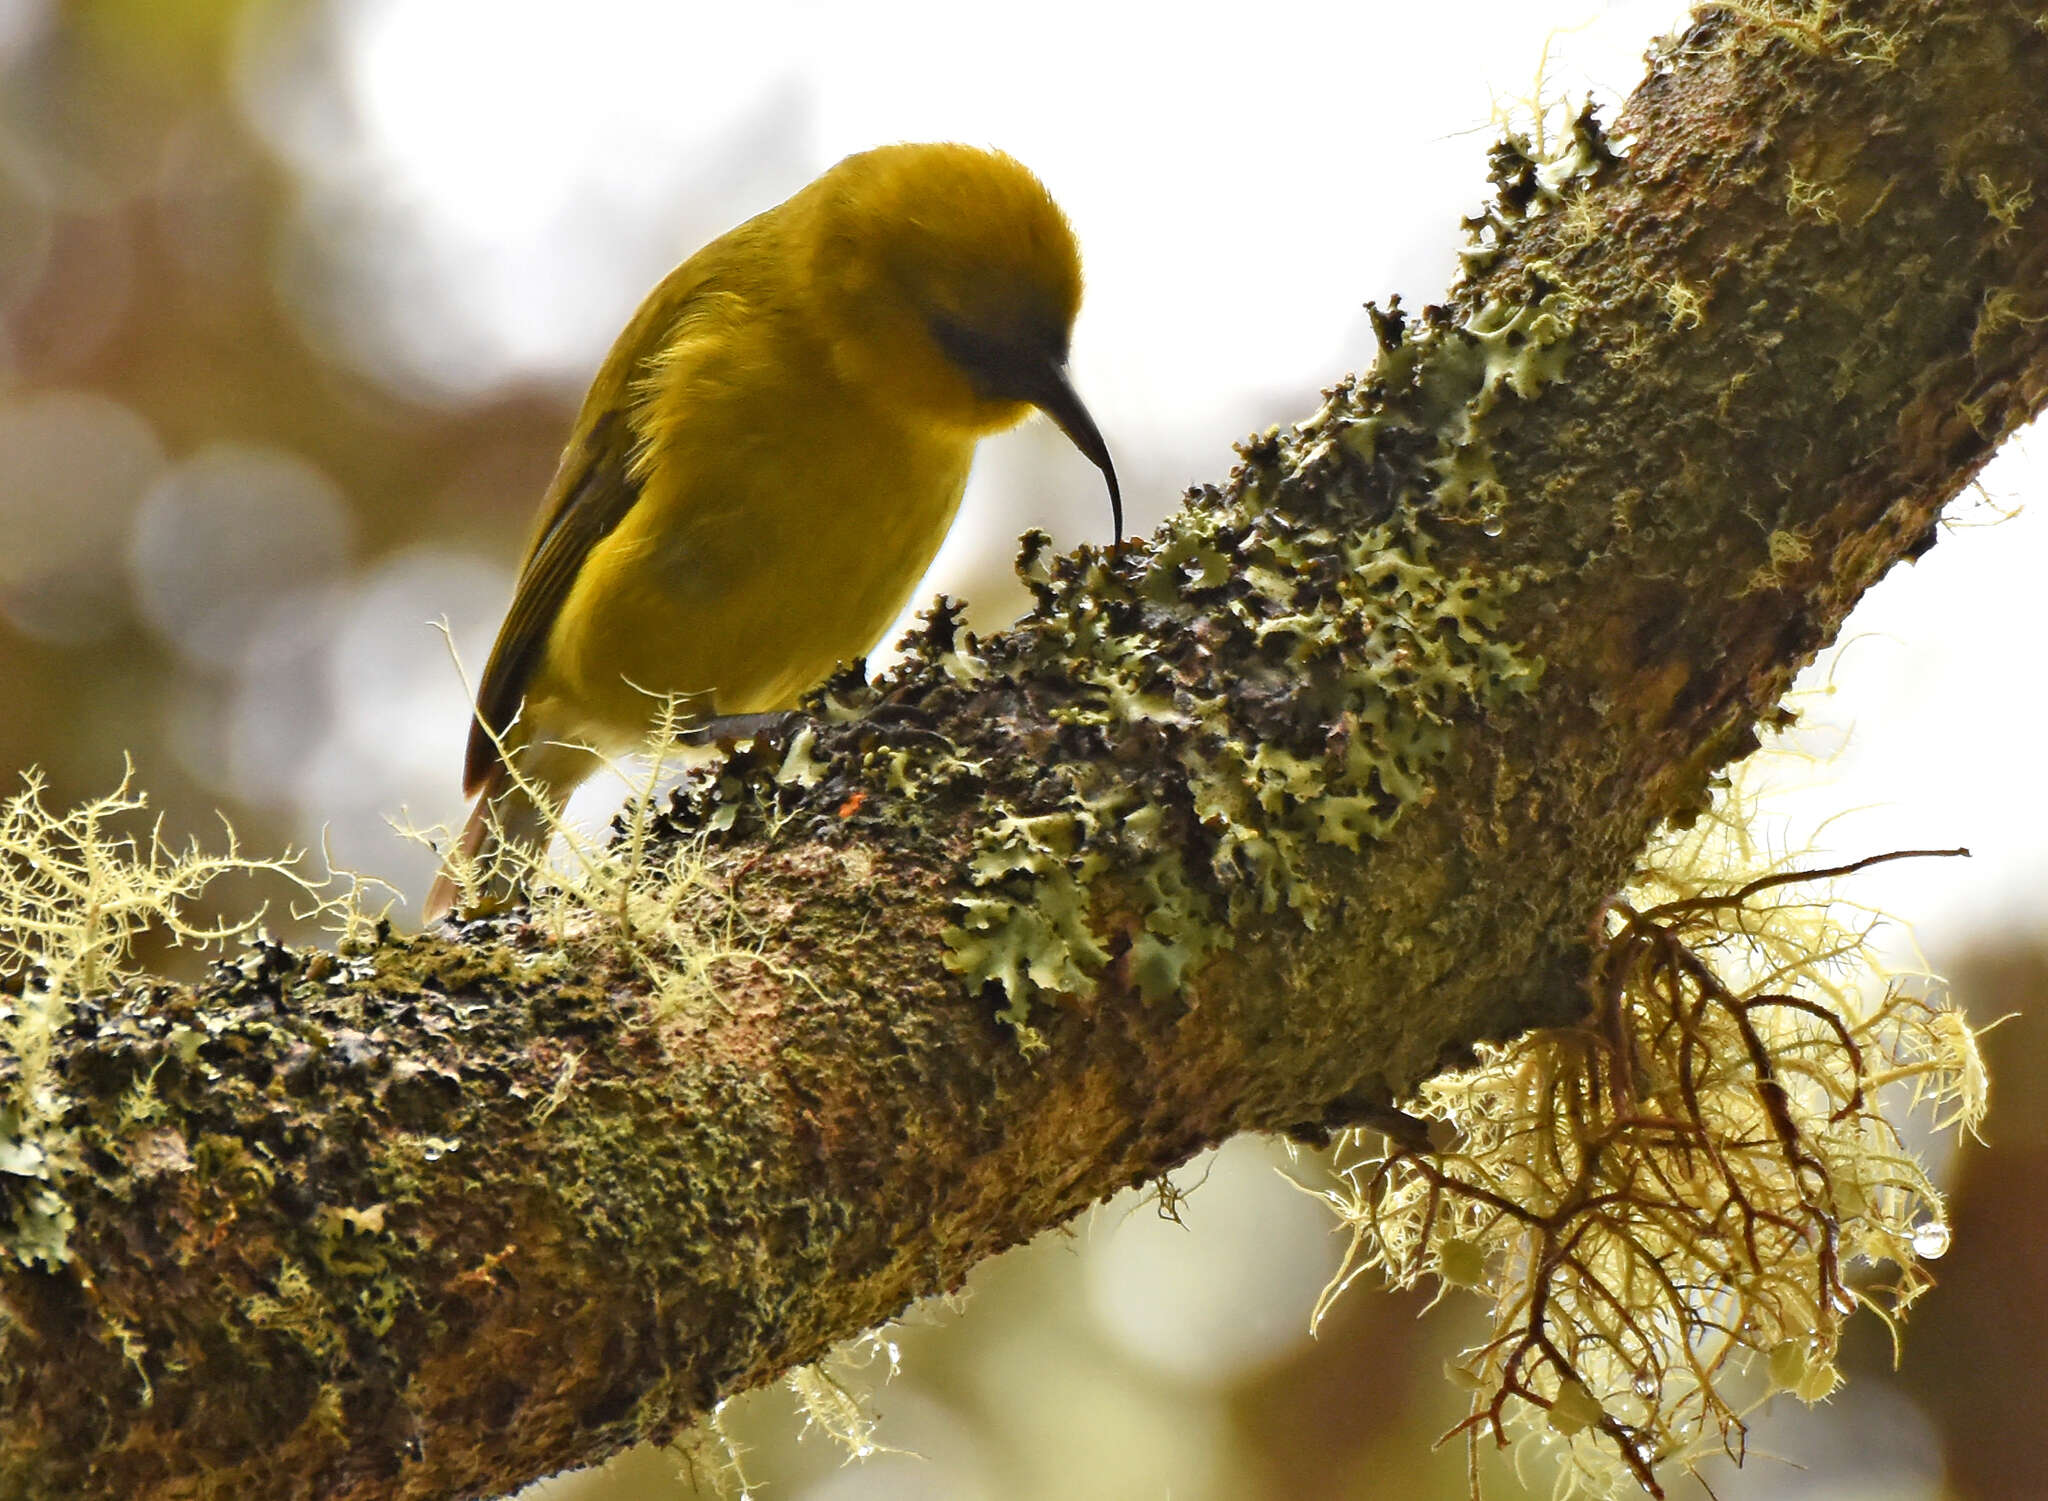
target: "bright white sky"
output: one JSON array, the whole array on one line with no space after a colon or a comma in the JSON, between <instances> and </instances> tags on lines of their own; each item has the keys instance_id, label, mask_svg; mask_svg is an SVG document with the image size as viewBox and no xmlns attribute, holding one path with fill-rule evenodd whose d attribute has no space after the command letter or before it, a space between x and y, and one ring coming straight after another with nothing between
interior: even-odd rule
<instances>
[{"instance_id":1,"label":"bright white sky","mask_svg":"<svg viewBox=\"0 0 2048 1501\"><path fill-rule=\"evenodd\" d=\"M1635 81L1644 44L1677 13L1668 0L1463 0L1451 6L1269 2L1256 7L1086 3L713 6L639 0L333 0L311 27L251 31L243 74L251 117L311 181L297 252L327 256L347 295L304 314L338 348L393 385L429 397L537 380L578 390L644 288L693 245L783 196L842 154L892 139L953 138L1000 145L1034 166L1077 224L1091 280L1075 351L1076 378L1119 456L1136 523L1156 521L1186 483L1222 473L1233 438L1312 409L1317 388L1369 355L1361 301L1399 291L1415 305L1448 283L1458 216L1480 203L1490 114L1531 92L1541 66L1548 96L1621 96ZM2048 803L2030 766L2044 741L2032 588L2048 568L2048 526L2031 511L1998 527L1958 531L1868 601L1815 720L1856 732L1797 808L1804 826L1857 807L1827 838L1844 855L1917 844L1971 844L1976 861L1885 869L1856 891L1918 920L1935 961L1976 924L2048 921ZM984 598L1021 525L1042 521L1076 541L1104 531L1100 486L1088 465L1042 427L992 442L931 585ZM437 665L438 678L380 696L406 713L354 726L320 808L360 783L361 748L381 747L393 776L380 793L430 819L452 814L446 782L463 722L460 683ZM473 665L490 635L503 587L472 561L440 555L396 565L364 586L384 617L392 588L425 617L446 610ZM2037 493L2042 469L2008 452L1988 482L2009 503ZM312 88L278 61L311 52L334 59L338 87ZM445 698L446 735L417 728ZM342 683L369 669L335 663Z\"/></svg>"},{"instance_id":2,"label":"bright white sky","mask_svg":"<svg viewBox=\"0 0 2048 1501\"><path fill-rule=\"evenodd\" d=\"M1492 104L1531 91L1556 8L1485 0L1456 6L1457 26L1429 7L1276 3L1256 7L1040 2L1027 11L953 4L703 6L632 0L584 0L573 16L546 0L339 0L330 6L347 98L307 97L289 78L260 88L259 119L330 191L373 192L415 237L412 268L451 297L479 358L467 367L420 349L421 376L463 389L527 370L580 381L642 289L635 283L583 290L564 313L564 269L650 222L709 231L779 199L839 156L888 140L954 138L1000 145L1033 166L1071 214L1087 252L1093 291L1079 357L1143 419L1161 405L1149 394L1216 371L1253 390L1328 371L1356 305L1394 276L1420 295L1439 289L1444 269L1403 252L1419 241L1439 258L1458 213L1473 206ZM1588 1L1582 30L1555 39L1550 93L1624 92L1646 42L1675 11L1665 0ZM1461 65L1439 70L1445 44L1454 42ZM663 270L696 236L659 251Z\"/></svg>"}]
</instances>

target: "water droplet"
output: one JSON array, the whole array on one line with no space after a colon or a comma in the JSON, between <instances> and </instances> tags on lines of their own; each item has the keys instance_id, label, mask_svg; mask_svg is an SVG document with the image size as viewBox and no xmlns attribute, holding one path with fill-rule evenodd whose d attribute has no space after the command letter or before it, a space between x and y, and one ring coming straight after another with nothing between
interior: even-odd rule
<instances>
[{"instance_id":1,"label":"water droplet","mask_svg":"<svg viewBox=\"0 0 2048 1501\"><path fill-rule=\"evenodd\" d=\"M1482 515L1480 524L1484 534L1489 537L1498 537L1504 532L1504 523L1498 512L1487 512Z\"/></svg>"},{"instance_id":2,"label":"water droplet","mask_svg":"<svg viewBox=\"0 0 2048 1501\"><path fill-rule=\"evenodd\" d=\"M1657 1378L1646 1373L1638 1375L1633 1382L1633 1389L1638 1396L1646 1400L1654 1399L1660 1391L1660 1383Z\"/></svg>"},{"instance_id":3,"label":"water droplet","mask_svg":"<svg viewBox=\"0 0 2048 1501\"><path fill-rule=\"evenodd\" d=\"M1916 1226L1912 1232L1911 1241L1915 1254L1924 1259L1930 1260L1937 1259L1946 1254L1951 1244L1951 1231L1946 1223L1938 1219L1931 1219Z\"/></svg>"}]
</instances>

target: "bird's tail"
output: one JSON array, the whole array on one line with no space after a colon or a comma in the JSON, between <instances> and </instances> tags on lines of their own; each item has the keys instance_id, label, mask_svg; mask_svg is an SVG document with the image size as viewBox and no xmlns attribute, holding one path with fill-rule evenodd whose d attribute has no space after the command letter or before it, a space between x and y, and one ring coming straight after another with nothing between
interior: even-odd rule
<instances>
[{"instance_id":1,"label":"bird's tail","mask_svg":"<svg viewBox=\"0 0 2048 1501\"><path fill-rule=\"evenodd\" d=\"M549 745L521 758L522 774L516 778L501 760L487 774L461 833L445 860L426 898L422 919L430 923L453 912L463 899L466 881L473 895L472 909L488 912L515 900L545 851L563 801L599 762L595 754L581 747Z\"/></svg>"}]
</instances>

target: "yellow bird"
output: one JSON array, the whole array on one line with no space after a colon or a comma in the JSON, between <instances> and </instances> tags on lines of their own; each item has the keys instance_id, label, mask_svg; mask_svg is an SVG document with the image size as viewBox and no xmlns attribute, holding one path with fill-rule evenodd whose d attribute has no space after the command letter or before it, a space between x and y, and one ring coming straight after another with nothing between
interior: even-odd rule
<instances>
[{"instance_id":1,"label":"yellow bird","mask_svg":"<svg viewBox=\"0 0 2048 1501\"><path fill-rule=\"evenodd\" d=\"M1011 156L956 144L900 144L849 156L789 199L704 246L655 287L613 346L588 392L549 490L478 693L463 777L476 802L458 845L466 862L489 862L493 840L538 844L564 798L605 760L637 747L672 695L706 718L784 710L838 666L869 651L904 606L953 522L977 442L1041 409L1105 475L1119 539L1122 507L1110 454L1065 369L1083 279L1073 230L1040 182ZM429 920L453 909L460 887L445 868L426 900Z\"/></svg>"}]
</instances>

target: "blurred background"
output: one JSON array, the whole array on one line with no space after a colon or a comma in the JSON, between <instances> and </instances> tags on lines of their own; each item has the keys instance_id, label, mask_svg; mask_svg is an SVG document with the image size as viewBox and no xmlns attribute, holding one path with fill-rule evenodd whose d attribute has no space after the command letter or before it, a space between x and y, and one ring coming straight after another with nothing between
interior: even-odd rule
<instances>
[{"instance_id":1,"label":"blurred background","mask_svg":"<svg viewBox=\"0 0 2048 1501\"><path fill-rule=\"evenodd\" d=\"M256 850L311 845L418 898L432 859L391 827L456 819L467 694L506 601L526 529L585 381L639 297L676 259L851 151L893 139L952 138L1003 146L1038 170L1078 227L1091 279L1073 365L1122 470L1134 525L1150 527L1190 483L1223 475L1233 438L1312 411L1320 388L1370 356L1364 298L1429 300L1452 278L1458 217L1480 203L1490 115L1531 92L1619 99L1675 7L1636 0L1469 0L1441 6L1264 3L1256 7L699 4L637 0L0 0L0 777L42 767L58 807L110 789L128 756L170 833L218 838L218 809ZM2010 446L1934 552L1878 589L1810 682L1803 771L1775 840L1845 854L1967 842L1977 858L1870 871L1852 894L1916 921L1919 945L1980 1019L2022 1012L1988 1039L1996 1083L1988 1147L1934 1148L1954 1199L1956 1240L1893 1373L1882 1329L1862 1329L1844 1396L1771 1415L1745 1473L1713 1477L1720 1497L1898 1500L2048 1496L2048 1216L2036 1187L2048 1169L2048 800L2040 788L2039 589L2048 543L2025 439ZM1312 1342L1306 1316L1342 1249L1324 1209L1281 1179L1277 1147L1242 1140L1182 1172L1184 1229L1133 1197L981 1269L963 1310L919 1310L895 1336L903 1369L876 1394L887 1453L850 1466L774 1392L734 1403L725 1416L758 1493L806 1501L1460 1497L1463 1456L1429 1445L1463 1410L1442 1366L1471 1328L1462 1310L1356 1288ZM1016 533L1039 524L1068 544L1108 536L1099 479L1057 434L1038 424L985 446L961 521L930 579L997 627L1023 602L1008 570ZM645 1452L534 1492L548 1501L634 1501L694 1494L669 1455Z\"/></svg>"}]
</instances>

